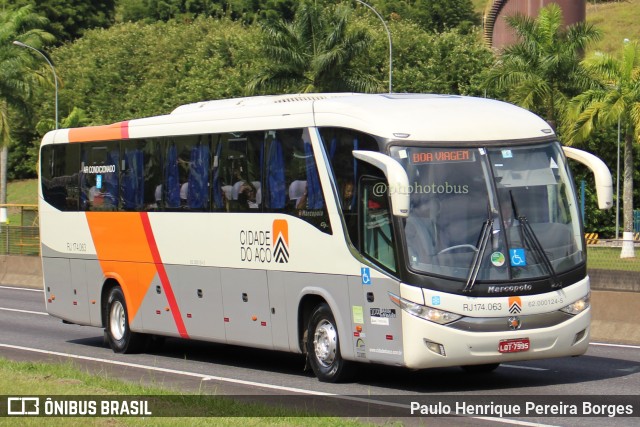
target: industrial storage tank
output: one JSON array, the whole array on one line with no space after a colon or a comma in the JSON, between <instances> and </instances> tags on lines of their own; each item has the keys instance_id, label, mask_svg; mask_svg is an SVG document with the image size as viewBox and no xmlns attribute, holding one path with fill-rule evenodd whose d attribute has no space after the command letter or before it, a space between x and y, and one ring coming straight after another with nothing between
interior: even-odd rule
<instances>
[{"instance_id":1,"label":"industrial storage tank","mask_svg":"<svg viewBox=\"0 0 640 427\"><path fill-rule=\"evenodd\" d=\"M519 14L534 18L538 16L540 9L552 3L556 3L561 7L563 14L563 22L566 27L585 20L586 12L586 4L585 0L489 0L486 7L483 19L484 23L484 38L488 45L495 49L501 49L516 42L517 40L515 33L506 21L505 17Z\"/></svg>"}]
</instances>

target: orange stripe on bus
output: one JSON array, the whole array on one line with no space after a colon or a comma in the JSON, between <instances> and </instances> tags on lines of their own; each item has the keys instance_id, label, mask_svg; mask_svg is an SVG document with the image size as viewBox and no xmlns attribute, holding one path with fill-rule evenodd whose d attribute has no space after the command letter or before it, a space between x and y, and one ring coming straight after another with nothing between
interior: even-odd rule
<instances>
[{"instance_id":1,"label":"orange stripe on bus","mask_svg":"<svg viewBox=\"0 0 640 427\"><path fill-rule=\"evenodd\" d=\"M109 125L88 127L80 128L73 128L69 130L69 142L99 141L114 140L127 139L129 136L128 121L125 121Z\"/></svg>"},{"instance_id":2,"label":"orange stripe on bus","mask_svg":"<svg viewBox=\"0 0 640 427\"><path fill-rule=\"evenodd\" d=\"M86 215L93 241L103 273L106 277L115 278L121 285L127 304L129 319L134 319L157 271L140 215L139 213L127 212L116 213L108 212L87 212Z\"/></svg>"}]
</instances>

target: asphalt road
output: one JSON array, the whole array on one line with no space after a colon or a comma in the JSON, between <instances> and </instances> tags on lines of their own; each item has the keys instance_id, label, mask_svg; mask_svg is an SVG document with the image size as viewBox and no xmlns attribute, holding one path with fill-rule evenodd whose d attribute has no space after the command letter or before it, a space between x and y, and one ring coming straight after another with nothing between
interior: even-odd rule
<instances>
[{"instance_id":1,"label":"asphalt road","mask_svg":"<svg viewBox=\"0 0 640 427\"><path fill-rule=\"evenodd\" d=\"M0 356L17 360L72 360L83 367L127 380L171 387L178 390L241 396L243 400L255 396L259 400L266 396L292 404L301 403L323 412L353 415L363 420L386 421L398 419L409 425L493 425L499 424L528 425L597 426L627 426L640 424L640 347L592 343L587 354L578 358L564 358L502 365L491 374L470 375L457 368L444 368L419 371L372 365L363 365L355 382L344 384L322 384L309 372L304 371L304 358L299 355L169 338L161 349L152 353L129 355L115 354L103 344L102 329L65 324L46 314L42 291L37 291L0 286ZM585 403L598 403L603 396L615 396L610 404L635 404L634 418L600 416L596 417L530 416L479 416L448 418L410 417L410 404L450 406L465 404L479 405L504 403L506 408L529 401L535 404L576 404L582 408Z\"/></svg>"}]
</instances>

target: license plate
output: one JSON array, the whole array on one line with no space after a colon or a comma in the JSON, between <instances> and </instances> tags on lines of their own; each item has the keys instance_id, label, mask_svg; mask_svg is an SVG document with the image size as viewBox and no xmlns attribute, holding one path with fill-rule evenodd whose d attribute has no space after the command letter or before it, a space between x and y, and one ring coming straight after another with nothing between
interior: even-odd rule
<instances>
[{"instance_id":1,"label":"license plate","mask_svg":"<svg viewBox=\"0 0 640 427\"><path fill-rule=\"evenodd\" d=\"M511 353L528 351L530 348L530 342L528 338L523 338L521 339L517 339L503 340L499 342L498 351L501 353Z\"/></svg>"}]
</instances>

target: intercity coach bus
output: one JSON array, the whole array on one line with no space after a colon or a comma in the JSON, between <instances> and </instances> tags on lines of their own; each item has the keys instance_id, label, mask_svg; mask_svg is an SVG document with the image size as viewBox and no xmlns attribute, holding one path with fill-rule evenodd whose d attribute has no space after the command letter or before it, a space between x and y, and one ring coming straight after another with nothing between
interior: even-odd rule
<instances>
[{"instance_id":1,"label":"intercity coach bus","mask_svg":"<svg viewBox=\"0 0 640 427\"><path fill-rule=\"evenodd\" d=\"M588 153L561 146L551 126L534 114L504 102L469 97L419 94L307 94L239 98L183 105L167 115L126 121L109 125L51 131L44 137L40 154L39 205L45 296L48 313L69 323L102 327L112 350L122 353L144 351L155 337L179 337L304 354L318 379L329 382L346 380L359 362L401 366L413 369L459 365L470 371L491 371L503 362L581 355L587 350L590 327L590 291L583 231L567 157L580 161L594 170L601 209L611 207L611 177L604 163Z\"/></svg>"}]
</instances>

